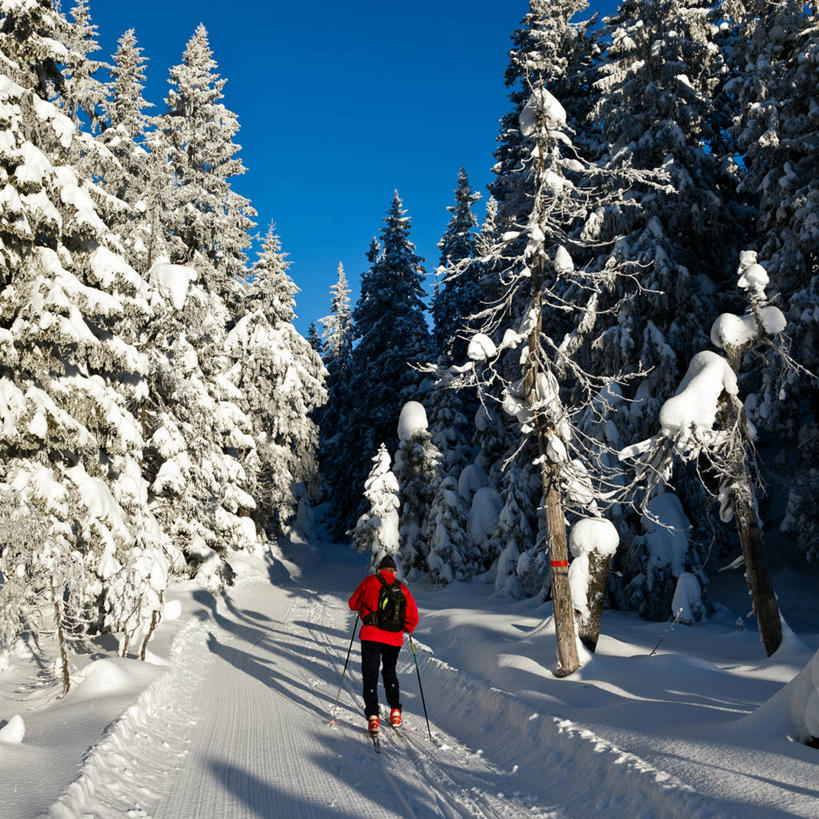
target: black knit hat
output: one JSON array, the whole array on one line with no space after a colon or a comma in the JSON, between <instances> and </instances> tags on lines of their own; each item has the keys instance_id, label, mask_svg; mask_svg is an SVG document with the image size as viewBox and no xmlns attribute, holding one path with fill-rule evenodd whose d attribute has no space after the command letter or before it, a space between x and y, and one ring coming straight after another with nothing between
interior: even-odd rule
<instances>
[{"instance_id":1,"label":"black knit hat","mask_svg":"<svg viewBox=\"0 0 819 819\"><path fill-rule=\"evenodd\" d=\"M388 555L382 558L378 565L378 570L385 569L389 569L394 570L397 568L396 563L392 556Z\"/></svg>"}]
</instances>

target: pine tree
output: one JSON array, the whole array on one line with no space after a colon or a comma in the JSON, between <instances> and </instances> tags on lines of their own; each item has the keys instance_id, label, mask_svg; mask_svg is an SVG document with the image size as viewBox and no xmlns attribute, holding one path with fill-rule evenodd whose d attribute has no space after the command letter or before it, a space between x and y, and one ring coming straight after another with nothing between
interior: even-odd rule
<instances>
[{"instance_id":1,"label":"pine tree","mask_svg":"<svg viewBox=\"0 0 819 819\"><path fill-rule=\"evenodd\" d=\"M308 330L307 340L313 350L321 355L323 348L323 342L319 334L317 325L316 325L315 321L311 321Z\"/></svg>"},{"instance_id":2,"label":"pine tree","mask_svg":"<svg viewBox=\"0 0 819 819\"><path fill-rule=\"evenodd\" d=\"M65 89L65 78L60 67L68 61L69 56L67 46L69 23L52 0L34 0L34 2L7 4L3 7L0 28L0 52L6 59L3 64L3 71L24 88L33 91L43 100L49 100Z\"/></svg>"},{"instance_id":3,"label":"pine tree","mask_svg":"<svg viewBox=\"0 0 819 819\"><path fill-rule=\"evenodd\" d=\"M497 529L490 539L490 554L493 559L497 556L497 567L495 581L495 591L505 596L518 597L523 596L524 591L518 576L518 564L522 555L529 549L534 539L529 521L530 505L525 478L520 468L514 461L508 467L504 475L502 493L504 504L499 520Z\"/></svg>"},{"instance_id":4,"label":"pine tree","mask_svg":"<svg viewBox=\"0 0 819 819\"><path fill-rule=\"evenodd\" d=\"M475 573L475 567L470 565L471 549L467 530L468 512L465 502L459 493L457 483L454 477L446 476L439 484L430 505L429 516L429 551L426 562L429 569L430 579L433 583L446 584L458 580L463 580Z\"/></svg>"}]
</instances>

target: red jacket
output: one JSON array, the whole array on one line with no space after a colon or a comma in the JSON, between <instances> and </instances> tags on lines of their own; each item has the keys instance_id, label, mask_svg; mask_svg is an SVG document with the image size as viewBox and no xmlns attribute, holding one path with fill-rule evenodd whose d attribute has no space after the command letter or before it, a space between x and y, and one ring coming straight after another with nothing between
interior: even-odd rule
<instances>
[{"instance_id":1,"label":"red jacket","mask_svg":"<svg viewBox=\"0 0 819 819\"><path fill-rule=\"evenodd\" d=\"M366 576L349 599L349 609L359 612L359 616L363 619L378 609L378 601L382 585L376 574ZM403 632L394 632L386 631L374 625L363 624L361 628L360 638L400 647L403 643ZM406 598L406 605L404 627L404 631L412 633L418 624L419 618L417 606L409 589L402 582L401 589ZM383 569L379 572L388 584L394 582L396 573L387 569Z\"/></svg>"}]
</instances>

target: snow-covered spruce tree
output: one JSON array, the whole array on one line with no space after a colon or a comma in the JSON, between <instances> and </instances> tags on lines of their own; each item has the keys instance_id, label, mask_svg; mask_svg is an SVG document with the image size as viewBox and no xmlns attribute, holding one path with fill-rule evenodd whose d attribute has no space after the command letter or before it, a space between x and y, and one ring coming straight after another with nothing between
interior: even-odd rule
<instances>
[{"instance_id":1,"label":"snow-covered spruce tree","mask_svg":"<svg viewBox=\"0 0 819 819\"><path fill-rule=\"evenodd\" d=\"M153 319L142 342L149 359L149 392L140 409L145 438L144 471L152 492L151 505L164 528L182 548L190 574L199 574L202 584L215 588L231 574L222 561L228 548L252 548L258 539L252 516L257 506L252 494L258 457L251 418L240 408L245 396L237 385L224 329L227 313L221 301L198 285L198 274L193 268L158 262L148 274L157 291ZM206 372L204 358L209 357Z\"/></svg>"},{"instance_id":2,"label":"snow-covered spruce tree","mask_svg":"<svg viewBox=\"0 0 819 819\"><path fill-rule=\"evenodd\" d=\"M449 273L454 265L474 256L477 220L471 209L481 196L471 190L466 170L462 167L459 173L454 204L448 207L451 217L443 236L437 245L441 253L438 269L434 272L437 277L431 311L434 325L433 336L436 353L449 355L454 360L461 360L465 357L466 341L462 338L458 338L457 333L465 318L475 312L480 299L477 282L474 277L474 268L467 267L464 274L450 278Z\"/></svg>"},{"instance_id":3,"label":"snow-covered spruce tree","mask_svg":"<svg viewBox=\"0 0 819 819\"><path fill-rule=\"evenodd\" d=\"M353 331L350 289L343 266L339 262L336 284L331 287L331 305L329 315L320 320L324 326L323 338L321 342L324 362L327 369L327 402L317 415L320 432L319 462L321 474L334 485L338 473L340 452L343 452L345 434L353 404L350 383L352 368L352 353Z\"/></svg>"},{"instance_id":4,"label":"snow-covered spruce tree","mask_svg":"<svg viewBox=\"0 0 819 819\"><path fill-rule=\"evenodd\" d=\"M312 320L308 328L307 340L313 350L321 355L323 349L323 342L319 334L318 327L315 321Z\"/></svg>"},{"instance_id":5,"label":"snow-covered spruce tree","mask_svg":"<svg viewBox=\"0 0 819 819\"><path fill-rule=\"evenodd\" d=\"M100 49L97 39L98 28L92 21L88 0L78 0L70 10L71 22L67 31L67 42L68 56L66 62L66 82L62 97L66 111L79 126L80 120L80 113L84 114L93 129L97 129L100 123L106 100L105 85L96 75L99 71L110 67L103 62L93 59L89 56Z\"/></svg>"},{"instance_id":6,"label":"snow-covered spruce tree","mask_svg":"<svg viewBox=\"0 0 819 819\"><path fill-rule=\"evenodd\" d=\"M794 359L813 373L819 372L819 283L816 260L819 255L819 173L816 159L819 148L819 131L813 102L819 76L819 33L816 4L796 2L771 3L748 0L733 5L737 35L732 57L737 77L730 86L742 104L733 130L748 172L740 188L759 202L758 255L776 283L785 306ZM810 560L819 560L819 509L814 501L819 457L819 394L815 381L793 370L784 381L786 399L769 406L770 412L753 414L761 435L760 447L773 441L777 452L768 482L779 482L788 495L787 511L781 526Z\"/></svg>"},{"instance_id":7,"label":"snow-covered spruce tree","mask_svg":"<svg viewBox=\"0 0 819 819\"><path fill-rule=\"evenodd\" d=\"M52 99L55 94L64 92L65 78L59 67L68 61L67 43L69 23L59 9L59 5L51 0L9 0L0 7L0 71L28 90L32 90L43 100Z\"/></svg>"},{"instance_id":8,"label":"snow-covered spruce tree","mask_svg":"<svg viewBox=\"0 0 819 819\"><path fill-rule=\"evenodd\" d=\"M395 456L394 472L399 486L400 512L400 551L403 569L406 573L415 568L426 570L430 546L430 508L436 487L440 480L440 453L432 442L424 407L418 401L408 401L401 410L398 423L399 446Z\"/></svg>"},{"instance_id":9,"label":"snow-covered spruce tree","mask_svg":"<svg viewBox=\"0 0 819 819\"><path fill-rule=\"evenodd\" d=\"M359 517L353 531L353 546L360 552L369 552L371 556L371 565L375 568L386 555L397 557L399 548L399 509L398 482L390 467L391 458L383 442L372 460L373 466L365 483L364 496L370 508Z\"/></svg>"},{"instance_id":10,"label":"snow-covered spruce tree","mask_svg":"<svg viewBox=\"0 0 819 819\"><path fill-rule=\"evenodd\" d=\"M457 483L454 477L450 475L443 478L438 485L430 505L429 516L429 552L427 559L430 580L437 584L445 584L465 579L474 574L477 568L470 565L472 549L467 529L468 517L468 510L464 499L459 492Z\"/></svg>"},{"instance_id":11,"label":"snow-covered spruce tree","mask_svg":"<svg viewBox=\"0 0 819 819\"><path fill-rule=\"evenodd\" d=\"M209 293L217 293L230 307L238 289L238 278L245 268L247 260L245 250L250 244L248 232L254 225L252 218L256 215L248 200L232 190L230 180L246 171L237 155L240 148L233 140L239 129L237 116L221 103L226 80L219 77L205 27L200 24L186 46L181 63L170 70L170 90L167 99L167 110L158 123L170 147L170 160L175 176L174 207L162 215L172 262L190 263L197 254L202 257L203 284Z\"/></svg>"},{"instance_id":12,"label":"snow-covered spruce tree","mask_svg":"<svg viewBox=\"0 0 819 819\"><path fill-rule=\"evenodd\" d=\"M111 80L107 88L105 103L105 127L98 139L110 151L114 161L107 164L103 175L102 184L108 192L128 204L129 208L112 226L126 249L129 262L139 270L148 270L153 262L150 251L153 236L158 230L157 209L148 207L152 202L152 181L156 187L159 180L151 180L157 169L156 164L162 157L161 149L155 156L146 152L146 130L148 119L145 112L150 105L142 95L145 85L145 67L146 59L137 43L134 30L130 29L121 36L110 68ZM161 184L169 191L171 185L170 174L164 173Z\"/></svg>"},{"instance_id":13,"label":"snow-covered spruce tree","mask_svg":"<svg viewBox=\"0 0 819 819\"><path fill-rule=\"evenodd\" d=\"M361 292L353 314L355 332L358 342L353 351L350 389L355 398L338 463L337 480L328 475L338 515L347 524L353 519L360 502L359 489L368 471L367 464L380 441L385 441L388 449L396 449L398 419L401 408L407 400L418 399L422 376L412 367L429 359L429 335L425 318L423 262L409 238L410 223L397 191L380 232L380 252L376 243L370 249L371 267L362 278Z\"/></svg>"},{"instance_id":14,"label":"snow-covered spruce tree","mask_svg":"<svg viewBox=\"0 0 819 819\"><path fill-rule=\"evenodd\" d=\"M495 591L503 596L522 597L524 593L518 575L518 563L522 554L527 551L534 541L534 537L527 513L530 507L526 480L518 464L513 460L505 470L501 492L504 502L497 527L490 540L491 553L497 556L497 567L495 579Z\"/></svg>"},{"instance_id":15,"label":"snow-covered spruce tree","mask_svg":"<svg viewBox=\"0 0 819 819\"><path fill-rule=\"evenodd\" d=\"M293 327L296 286L286 271L288 266L279 239L271 224L257 259L251 269L247 290L240 305L243 315L227 336L226 349L233 363L226 375L241 393L238 403L252 423L258 464L255 468L256 486L251 491L257 503L257 523L261 529L271 525L273 532L280 532L295 512L294 487L298 484L309 485L317 476L318 429L311 416L326 400L324 385L326 373L319 355Z\"/></svg>"},{"instance_id":16,"label":"snow-covered spruce tree","mask_svg":"<svg viewBox=\"0 0 819 819\"><path fill-rule=\"evenodd\" d=\"M765 289L769 280L766 270L756 262L756 253L746 251L741 254L738 285L748 296L751 310L747 315L722 314L711 327L711 341L726 352L726 357L705 350L695 355L676 394L665 402L659 413L660 434L624 450L623 457L635 459L649 485L668 480L671 474L674 455L689 461L704 458L717 481L721 517L725 522L735 519L745 565L745 574L759 626L761 640L768 656L774 653L781 643L782 635L778 606L763 553L761 528L755 496L755 472L753 452L754 429L749 424L743 403L739 396L738 376L744 354L758 348L770 348L787 325L784 315L777 307L767 304Z\"/></svg>"},{"instance_id":17,"label":"snow-covered spruce tree","mask_svg":"<svg viewBox=\"0 0 819 819\"><path fill-rule=\"evenodd\" d=\"M729 75L719 49L719 12L712 4L693 0L664 0L658 3L627 0L606 23L607 48L597 67L591 123L609 145L598 161L609 171L634 169L663 172L666 185L634 183L626 202L597 207L585 230L588 242L611 242L595 263L598 267L631 265L631 277L613 278L600 300L593 340L585 354L591 372L610 366L626 373L649 372L622 391L629 411L618 410L610 416L621 440L640 440L650 435L661 404L678 383L690 357L707 343L703 329L713 320L715 280L732 262L749 227L749 212L736 193L740 176L727 130L731 115L723 87ZM623 541L616 558L618 572L612 579L613 600L619 607L644 608L638 578L646 576L648 555L638 536L639 519L628 511L618 524ZM712 523L706 516L692 515L696 528L689 542L694 564L704 561ZM679 476L677 487L685 507L691 509L703 504L702 490L692 470ZM666 584L653 590L661 599L672 597L675 583L669 575Z\"/></svg>"},{"instance_id":18,"label":"snow-covered spruce tree","mask_svg":"<svg viewBox=\"0 0 819 819\"><path fill-rule=\"evenodd\" d=\"M61 53L55 42L37 57L25 54L25 44L17 43L21 63L13 68L16 76L27 79L25 88L3 75L0 87L5 142L0 161L7 182L5 204L0 212L0 239L3 245L0 302L0 326L3 337L3 435L0 441L4 478L33 505L46 502L50 496L68 498L59 534L66 539L65 550L76 549L84 563L84 586L75 590L92 626L121 632L129 629L117 612L146 600L148 588L137 587L135 599L118 580L123 565L145 554L159 570L152 576L161 588L176 553L148 509L146 488L140 469L143 437L131 410L146 394L147 360L134 346L136 326L143 325L151 313L144 282L120 255L121 247L100 216L97 204L111 202L104 191L65 162L75 154L74 141L94 142L77 131L72 121L39 95L51 93L58 66L42 61L44 53ZM32 33L27 45L36 50L40 40ZM9 16L4 19L7 33L16 31Z\"/></svg>"},{"instance_id":19,"label":"snow-covered spruce tree","mask_svg":"<svg viewBox=\"0 0 819 819\"><path fill-rule=\"evenodd\" d=\"M590 28L594 20L575 21L576 16L589 7L585 0L530 0L528 12L513 35L505 77L512 109L502 118L496 153L495 178L488 188L498 204L498 224L502 231L528 211L532 194L531 179L520 171L528 160L528 147L521 135L519 124L520 116L530 97L530 88L545 86L564 103L570 123L575 129L581 123L588 103L588 81L586 74L596 50Z\"/></svg>"}]
</instances>

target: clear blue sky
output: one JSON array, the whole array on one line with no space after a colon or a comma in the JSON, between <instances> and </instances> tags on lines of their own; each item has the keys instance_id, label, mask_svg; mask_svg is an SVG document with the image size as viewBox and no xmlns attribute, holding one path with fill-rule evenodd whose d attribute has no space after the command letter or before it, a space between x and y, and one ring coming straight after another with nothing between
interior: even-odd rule
<instances>
[{"instance_id":1,"label":"clear blue sky","mask_svg":"<svg viewBox=\"0 0 819 819\"><path fill-rule=\"evenodd\" d=\"M528 9L528 0L415 0L395 3L388 0L271 0L220 2L213 0L140 0L133 2L91 0L92 19L99 26L100 59L109 59L121 34L132 26L149 62L146 98L163 112L169 68L180 62L184 48L200 21L206 26L221 76L227 79L224 104L238 115L241 128L238 139L247 173L233 187L251 200L258 213L259 234L274 220L291 263L290 273L301 290L297 297L297 328L305 334L308 324L329 312L329 288L335 281L338 262L344 262L355 302L370 240L378 231L397 188L411 217L412 238L431 273L438 262L437 242L446 227L460 165L465 165L473 186L486 197L499 121L508 108L504 78L511 35ZM616 4L609 0L592 4L610 14ZM476 210L482 216L483 200Z\"/></svg>"}]
</instances>

